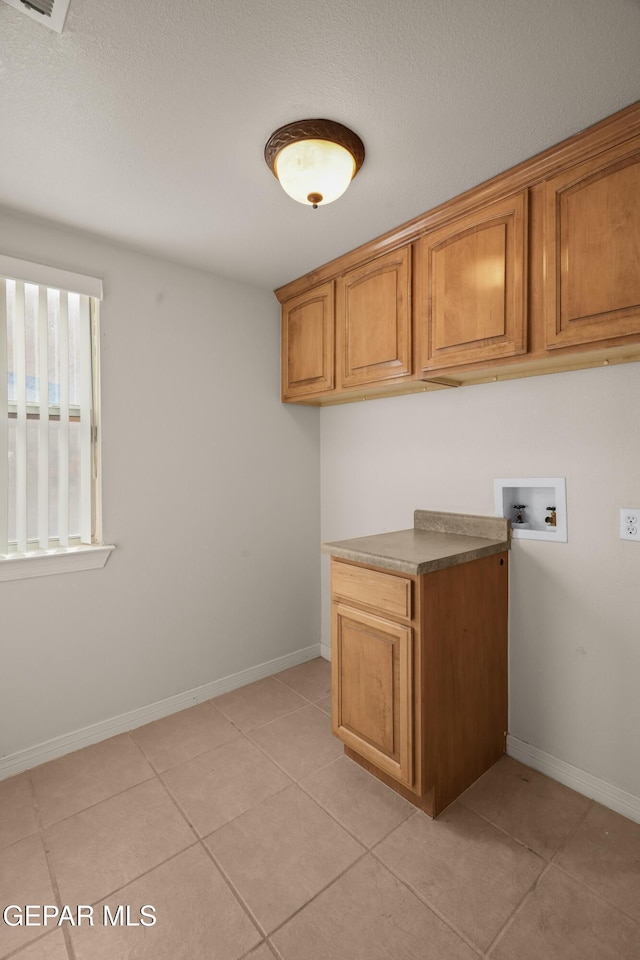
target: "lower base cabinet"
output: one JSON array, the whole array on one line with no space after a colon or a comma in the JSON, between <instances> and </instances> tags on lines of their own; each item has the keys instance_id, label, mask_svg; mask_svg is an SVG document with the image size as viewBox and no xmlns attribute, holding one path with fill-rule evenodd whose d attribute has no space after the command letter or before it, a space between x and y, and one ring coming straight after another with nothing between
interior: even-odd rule
<instances>
[{"instance_id":1,"label":"lower base cabinet","mask_svg":"<svg viewBox=\"0 0 640 960\"><path fill-rule=\"evenodd\" d=\"M332 610L332 725L334 734L344 742L346 754L434 818L504 754L507 728L508 552L504 552L415 577L338 559L331 560Z\"/></svg>"}]
</instances>

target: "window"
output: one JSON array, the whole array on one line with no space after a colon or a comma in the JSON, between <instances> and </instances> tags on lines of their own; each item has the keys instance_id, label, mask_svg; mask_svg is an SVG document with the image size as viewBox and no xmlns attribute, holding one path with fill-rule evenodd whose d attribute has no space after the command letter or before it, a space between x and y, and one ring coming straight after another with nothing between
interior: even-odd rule
<instances>
[{"instance_id":1,"label":"window","mask_svg":"<svg viewBox=\"0 0 640 960\"><path fill-rule=\"evenodd\" d=\"M0 255L0 579L11 579L104 565L111 548L103 545L100 520L98 323L102 281Z\"/></svg>"}]
</instances>

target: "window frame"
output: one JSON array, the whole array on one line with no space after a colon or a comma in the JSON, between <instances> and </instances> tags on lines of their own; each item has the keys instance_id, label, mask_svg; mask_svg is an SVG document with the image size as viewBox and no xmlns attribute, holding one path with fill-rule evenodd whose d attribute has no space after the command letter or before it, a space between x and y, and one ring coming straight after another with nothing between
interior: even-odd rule
<instances>
[{"instance_id":1,"label":"window frame","mask_svg":"<svg viewBox=\"0 0 640 960\"><path fill-rule=\"evenodd\" d=\"M90 430L91 485L90 489L91 513L91 543L82 543L80 537L69 537L69 546L61 546L56 538L50 538L47 549L34 548L25 553L17 553L17 541L12 541L15 551L0 555L0 582L103 567L114 547L104 542L102 520L101 433L100 428L100 318L99 303L103 294L101 279L0 254L0 276L50 288L83 294L89 297L90 352L92 407ZM40 417L40 403L29 401L27 416L31 419ZM16 404L7 400L7 421L17 414ZM77 404L70 404L69 421L74 421L73 411L78 409ZM51 412L58 404L49 404L47 408L51 421ZM29 538L29 544L38 543L37 538Z\"/></svg>"}]
</instances>

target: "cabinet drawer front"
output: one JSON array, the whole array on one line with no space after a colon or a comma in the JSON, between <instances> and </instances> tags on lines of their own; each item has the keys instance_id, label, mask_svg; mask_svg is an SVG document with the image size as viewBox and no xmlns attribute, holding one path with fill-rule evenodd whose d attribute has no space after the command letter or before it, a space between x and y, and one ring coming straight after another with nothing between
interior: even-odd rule
<instances>
[{"instance_id":1,"label":"cabinet drawer front","mask_svg":"<svg viewBox=\"0 0 640 960\"><path fill-rule=\"evenodd\" d=\"M346 563L333 562L331 580L332 593L336 596L377 609L387 614L405 619L412 619L412 581L407 579L351 565Z\"/></svg>"}]
</instances>

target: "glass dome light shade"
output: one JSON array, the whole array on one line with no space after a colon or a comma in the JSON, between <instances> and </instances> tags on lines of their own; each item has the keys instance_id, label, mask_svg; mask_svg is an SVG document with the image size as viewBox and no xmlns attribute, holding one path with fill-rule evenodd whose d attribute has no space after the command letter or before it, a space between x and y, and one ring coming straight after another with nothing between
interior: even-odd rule
<instances>
[{"instance_id":1,"label":"glass dome light shade","mask_svg":"<svg viewBox=\"0 0 640 960\"><path fill-rule=\"evenodd\" d=\"M356 171L356 162L351 152L340 144L323 139L305 139L291 143L283 148L277 155L274 166L276 175L286 193L298 202L315 205L324 205L337 199L345 192Z\"/></svg>"}]
</instances>

